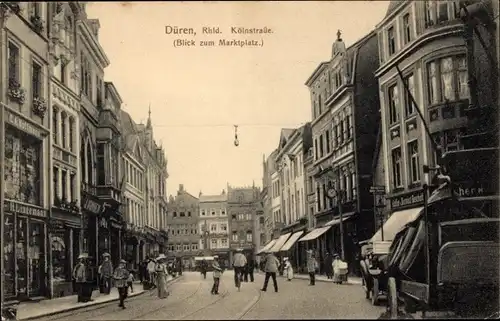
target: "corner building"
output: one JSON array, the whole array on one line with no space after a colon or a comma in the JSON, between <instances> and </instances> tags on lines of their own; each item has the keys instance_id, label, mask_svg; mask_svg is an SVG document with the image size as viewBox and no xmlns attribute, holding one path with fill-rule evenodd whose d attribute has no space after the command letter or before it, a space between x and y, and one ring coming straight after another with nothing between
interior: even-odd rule
<instances>
[{"instance_id":1,"label":"corner building","mask_svg":"<svg viewBox=\"0 0 500 321\"><path fill-rule=\"evenodd\" d=\"M47 3L41 2L1 2L0 15L2 43L1 64L1 122L0 131L3 190L2 226L1 241L3 249L3 276L0 293L3 301L27 299L31 297L50 296L49 254L50 250L48 223L51 204L50 193L50 168L51 159L50 115L48 109L50 95L48 50Z\"/></svg>"},{"instance_id":2,"label":"corner building","mask_svg":"<svg viewBox=\"0 0 500 321\"><path fill-rule=\"evenodd\" d=\"M436 2L432 1L391 1L385 18L379 23L376 30L379 41L380 68L375 72L379 81L384 165L386 193L393 215L411 215L410 211L419 211L423 203L423 184L431 184L429 174L424 174L422 165L434 165L442 153L463 149L460 139L468 125L465 111L469 104L470 94L465 41L463 37L463 24L459 18L459 1ZM434 150L416 108L420 108L429 126L433 139L439 147L439 151ZM417 107L413 104L403 85L404 80L417 103ZM403 81L397 74L396 65L400 68L404 76Z\"/></svg>"}]
</instances>

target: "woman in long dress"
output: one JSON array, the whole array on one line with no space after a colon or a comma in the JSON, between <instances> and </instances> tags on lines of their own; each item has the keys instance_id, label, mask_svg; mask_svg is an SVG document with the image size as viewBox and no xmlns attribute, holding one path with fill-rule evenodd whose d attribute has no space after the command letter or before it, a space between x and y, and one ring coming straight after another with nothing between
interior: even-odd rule
<instances>
[{"instance_id":1,"label":"woman in long dress","mask_svg":"<svg viewBox=\"0 0 500 321\"><path fill-rule=\"evenodd\" d=\"M167 267L165 263L165 261L166 257L162 254L157 258L157 263L155 271L157 277L158 297L161 299L168 297L169 293L167 287Z\"/></svg>"},{"instance_id":2,"label":"woman in long dress","mask_svg":"<svg viewBox=\"0 0 500 321\"><path fill-rule=\"evenodd\" d=\"M288 280L289 281L291 281L293 279L294 275L293 268L291 264L291 263L288 258L285 258L284 261L284 267L286 276Z\"/></svg>"}]
</instances>

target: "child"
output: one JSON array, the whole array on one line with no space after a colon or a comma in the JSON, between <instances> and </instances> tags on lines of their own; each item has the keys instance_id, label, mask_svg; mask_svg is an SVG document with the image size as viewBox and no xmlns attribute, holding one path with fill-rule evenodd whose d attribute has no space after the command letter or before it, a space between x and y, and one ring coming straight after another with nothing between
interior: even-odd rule
<instances>
[{"instance_id":1,"label":"child","mask_svg":"<svg viewBox=\"0 0 500 321\"><path fill-rule=\"evenodd\" d=\"M214 283L211 292L213 294L218 294L220 279L222 273L222 269L219 264L218 262L218 258L214 256L214 260L212 266L214 270L213 275L214 279Z\"/></svg>"},{"instance_id":2,"label":"child","mask_svg":"<svg viewBox=\"0 0 500 321\"><path fill-rule=\"evenodd\" d=\"M294 276L293 275L293 268L291 264L291 263L288 258L285 258L284 261L284 265L285 273L287 277L287 280L290 281L292 280Z\"/></svg>"},{"instance_id":3,"label":"child","mask_svg":"<svg viewBox=\"0 0 500 321\"><path fill-rule=\"evenodd\" d=\"M133 282L135 281L133 272L131 271L130 270L127 281L127 286L130 287L131 291L132 294L134 292L133 287Z\"/></svg>"}]
</instances>

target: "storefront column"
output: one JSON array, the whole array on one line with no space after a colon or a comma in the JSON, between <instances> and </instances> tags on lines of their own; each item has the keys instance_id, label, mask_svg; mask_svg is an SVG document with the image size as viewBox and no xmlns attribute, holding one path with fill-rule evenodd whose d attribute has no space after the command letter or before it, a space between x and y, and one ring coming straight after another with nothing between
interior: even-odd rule
<instances>
[{"instance_id":1,"label":"storefront column","mask_svg":"<svg viewBox=\"0 0 500 321\"><path fill-rule=\"evenodd\" d=\"M118 230L118 236L119 252L119 258L121 261L122 257L122 247L123 245L121 241L121 230L122 229Z\"/></svg>"}]
</instances>

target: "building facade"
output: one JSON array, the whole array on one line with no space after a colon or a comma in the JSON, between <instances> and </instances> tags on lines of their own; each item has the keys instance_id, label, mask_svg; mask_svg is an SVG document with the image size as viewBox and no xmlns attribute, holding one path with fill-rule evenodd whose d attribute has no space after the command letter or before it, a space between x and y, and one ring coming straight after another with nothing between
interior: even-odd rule
<instances>
[{"instance_id":1,"label":"building facade","mask_svg":"<svg viewBox=\"0 0 500 321\"><path fill-rule=\"evenodd\" d=\"M389 6L386 16L377 26L377 35L379 39L379 51L380 67L376 72L379 82L383 148L385 175L386 196L393 214L406 209L418 210L423 204L423 184L432 184L429 174L423 172L423 165L434 166L443 152L463 149L460 138L464 134L468 124L466 112L470 99L469 81L463 23L459 18L459 1L451 1L440 3L428 1L414 1L398 2L392 1ZM417 112L417 108L423 111L431 133L433 142L426 132L422 121ZM402 71L403 79L397 74L396 65ZM410 90L405 92L404 83ZM411 95L417 104L412 101ZM434 142L438 149L433 147Z\"/></svg>"},{"instance_id":2,"label":"building facade","mask_svg":"<svg viewBox=\"0 0 500 321\"><path fill-rule=\"evenodd\" d=\"M187 192L182 184L180 184L176 197L170 196L168 204L168 214L167 218L169 235L167 246L168 253L172 253L181 260L185 269L190 269L195 267L195 257L199 252L200 235L198 224L200 208L199 203L199 199Z\"/></svg>"},{"instance_id":3,"label":"building facade","mask_svg":"<svg viewBox=\"0 0 500 321\"><path fill-rule=\"evenodd\" d=\"M144 194L146 213L146 235L148 235L145 251L149 256L155 256L166 251L165 247L168 237L165 230L161 230L161 225L164 224L163 218L167 217L167 206L168 200L166 194L166 181L168 177L167 164L167 159L163 147L156 142L154 138L153 127L151 119L151 111L150 108L146 125L140 124L137 127L142 144L144 147L144 159L146 168L145 183L145 194Z\"/></svg>"},{"instance_id":4,"label":"building facade","mask_svg":"<svg viewBox=\"0 0 500 321\"><path fill-rule=\"evenodd\" d=\"M313 165L314 157L313 147L311 146L307 151L304 157L304 177L305 181L304 183L306 196L305 197L305 208L308 222L307 222L308 231L316 226L315 214L316 202L316 190L314 182L314 169Z\"/></svg>"},{"instance_id":5,"label":"building facade","mask_svg":"<svg viewBox=\"0 0 500 321\"><path fill-rule=\"evenodd\" d=\"M51 282L51 297L70 295L74 292L71 272L81 249L80 234L81 236L80 183L80 124L79 120L80 106L78 72L76 25L80 11L80 7L73 3L62 3L58 5L50 2L48 16L50 79L50 107L49 112L51 123L52 141L51 166L52 170L51 199L51 219L49 227L49 244L51 252L48 257L52 263L49 267Z\"/></svg>"},{"instance_id":6,"label":"building facade","mask_svg":"<svg viewBox=\"0 0 500 321\"><path fill-rule=\"evenodd\" d=\"M380 121L377 82L373 75L378 66L378 40L375 33L370 33L347 48L338 31L336 40L333 44L330 62L321 63L307 82L311 92L312 102L315 179L317 204L316 209L316 227L328 227L313 233L314 238L309 241L315 241L321 262L324 252L335 252L341 254L351 267L355 267L354 260L359 249L357 242L369 237L374 233L373 210L373 198L369 192L371 183L373 150L376 143L376 135ZM344 239L341 243L340 226L340 211L342 211ZM333 190L333 195L327 195L327 190Z\"/></svg>"},{"instance_id":7,"label":"building facade","mask_svg":"<svg viewBox=\"0 0 500 321\"><path fill-rule=\"evenodd\" d=\"M306 194L305 183L304 160L307 156L307 151L312 147L312 132L310 123L307 124L293 131L289 135L283 130L281 136L277 154L275 158L279 173L279 180L281 188L281 208L284 219L284 225L280 231L280 237L273 247L269 249L272 252L279 252L284 255L288 256L293 264L298 267L305 263L305 248L301 244L297 242L299 238L306 230L308 226L308 220L306 209Z\"/></svg>"},{"instance_id":8,"label":"building facade","mask_svg":"<svg viewBox=\"0 0 500 321\"><path fill-rule=\"evenodd\" d=\"M51 289L49 252L51 252L49 238L49 214L51 206L51 176L45 174L51 172L51 146L49 101L50 97L50 70L47 19L48 3L39 2L35 3L19 2L9 3L1 2L0 10L2 44L1 63L1 112L2 116L0 130L2 169L2 231L2 300L17 299L39 296L50 296Z\"/></svg>"},{"instance_id":9,"label":"building facade","mask_svg":"<svg viewBox=\"0 0 500 321\"><path fill-rule=\"evenodd\" d=\"M199 198L199 211L198 232L200 236L199 243L200 255L218 255L221 263L226 267L230 267L230 240L229 242L230 224L228 214L228 196L224 189L220 195L203 195L200 191Z\"/></svg>"},{"instance_id":10,"label":"building facade","mask_svg":"<svg viewBox=\"0 0 500 321\"><path fill-rule=\"evenodd\" d=\"M255 230L256 225L255 222L258 216L257 213L260 209L260 189L254 186L248 187L231 187L228 183L228 191L227 206L229 222L230 242L230 262L232 266L233 252L238 248L242 248L244 254L249 255L253 257L255 253L256 244L260 244L260 232Z\"/></svg>"}]
</instances>

